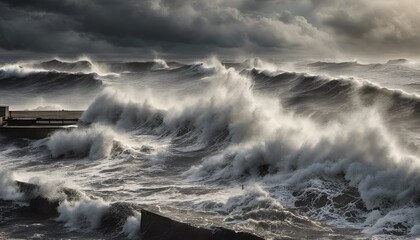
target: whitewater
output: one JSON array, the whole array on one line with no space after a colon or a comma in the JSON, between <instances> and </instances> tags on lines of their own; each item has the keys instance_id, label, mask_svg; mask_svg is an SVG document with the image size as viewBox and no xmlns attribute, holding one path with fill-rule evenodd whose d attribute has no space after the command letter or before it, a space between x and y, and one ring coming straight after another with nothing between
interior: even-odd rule
<instances>
[{"instance_id":1,"label":"whitewater","mask_svg":"<svg viewBox=\"0 0 420 240\"><path fill-rule=\"evenodd\" d=\"M202 227L219 226L238 231L250 232L266 239L339 238L383 239L415 238L420 236L420 62L404 59L395 59L383 62L361 63L354 61L264 61L255 57L244 61L220 60L214 57L195 61L156 60L144 61L96 60L84 57L79 59L62 59L3 61L0 65L0 104L9 106L15 110L85 110L76 129L57 132L42 140L19 139L15 140L0 139L0 238L69 238L86 239L139 238L140 212L135 212L111 231L101 231L101 218L117 203L149 209L180 221ZM41 195L53 199L60 199L59 189L64 187L74 189L80 197L75 201L64 200L59 204L57 218L41 218L25 213L25 203L15 180L38 184Z\"/></svg>"}]
</instances>

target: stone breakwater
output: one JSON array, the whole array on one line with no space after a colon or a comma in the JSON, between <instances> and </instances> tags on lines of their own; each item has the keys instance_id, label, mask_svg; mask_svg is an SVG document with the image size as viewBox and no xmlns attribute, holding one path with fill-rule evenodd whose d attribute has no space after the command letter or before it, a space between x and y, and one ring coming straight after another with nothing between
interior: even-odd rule
<instances>
[{"instance_id":1,"label":"stone breakwater","mask_svg":"<svg viewBox=\"0 0 420 240\"><path fill-rule=\"evenodd\" d=\"M136 238L146 240L150 239L159 240L179 240L184 239L207 240L260 240L263 239L250 233L242 232L236 232L232 230L215 226L211 226L207 228L198 227L177 221L145 209L135 204L126 202L116 202L110 204L103 212L94 228L102 233L121 232L125 226L129 218L135 216L137 212L141 214L140 226L135 226L136 232L131 234L131 238ZM54 190L54 194L49 193L45 194L43 187L34 184L18 181L16 183L19 192L23 194L22 201L29 203L28 208L35 214L46 217L59 219L62 212L60 209L63 202L76 202L85 201L86 195L74 189L63 187ZM92 201L98 200L94 197L90 197Z\"/></svg>"}]
</instances>

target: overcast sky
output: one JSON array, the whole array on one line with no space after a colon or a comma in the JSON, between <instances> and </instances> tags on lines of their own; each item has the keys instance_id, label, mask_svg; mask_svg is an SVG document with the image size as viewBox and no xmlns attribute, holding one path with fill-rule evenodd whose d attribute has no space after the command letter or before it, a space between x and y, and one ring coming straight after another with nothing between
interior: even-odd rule
<instances>
[{"instance_id":1,"label":"overcast sky","mask_svg":"<svg viewBox=\"0 0 420 240\"><path fill-rule=\"evenodd\" d=\"M94 53L119 54L158 52L164 54L191 54L195 55L222 54L273 54L288 53L320 55L339 54L382 55L386 54L406 56L420 54L420 1L416 0L224 0L34 0L0 0L0 53L28 52L33 53L71 54Z\"/></svg>"}]
</instances>

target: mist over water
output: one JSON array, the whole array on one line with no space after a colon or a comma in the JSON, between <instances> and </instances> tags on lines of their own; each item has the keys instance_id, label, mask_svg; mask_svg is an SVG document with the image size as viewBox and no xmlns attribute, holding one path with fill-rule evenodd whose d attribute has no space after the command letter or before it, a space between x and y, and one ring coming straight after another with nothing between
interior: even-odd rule
<instances>
[{"instance_id":1,"label":"mist over water","mask_svg":"<svg viewBox=\"0 0 420 240\"><path fill-rule=\"evenodd\" d=\"M58 209L59 217L41 224L56 229L65 237L79 235L87 238L99 232L101 217L118 203L147 207L178 220L200 226L221 226L240 231L247 231L268 239L293 238L374 238L393 237L412 238L420 236L420 112L419 63L404 59L392 60L381 63L335 62L267 62L257 59L227 63L214 57L190 63L157 59L150 61L98 61L86 58L73 61L56 60L46 61L28 60L17 63L9 62L0 66L0 100L14 109L86 109L75 130L57 132L45 139L2 141L0 147L0 160L4 168L0 173L0 198L17 202L22 198L13 180L29 181L41 185L42 195L57 199L57 189L64 186L78 190L78 201L62 201ZM136 238L141 216L137 211L120 224L120 230L110 233L105 238L117 237ZM31 225L32 234L48 237L47 230ZM20 218L1 219L2 224L15 223L18 229ZM2 236L15 238L16 231L11 226Z\"/></svg>"}]
</instances>

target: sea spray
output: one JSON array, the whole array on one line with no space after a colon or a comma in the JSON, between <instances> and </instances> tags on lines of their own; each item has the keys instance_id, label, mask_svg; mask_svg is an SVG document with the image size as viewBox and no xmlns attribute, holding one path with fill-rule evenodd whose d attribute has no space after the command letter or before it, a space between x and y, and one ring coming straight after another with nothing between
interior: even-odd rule
<instances>
[{"instance_id":1,"label":"sea spray","mask_svg":"<svg viewBox=\"0 0 420 240\"><path fill-rule=\"evenodd\" d=\"M17 64L12 64L14 65L9 65L1 66L0 69L0 79L9 78L14 78L12 77L20 78L25 77L31 74L37 73L48 72L45 70L33 68L28 68L20 66Z\"/></svg>"},{"instance_id":2,"label":"sea spray","mask_svg":"<svg viewBox=\"0 0 420 240\"><path fill-rule=\"evenodd\" d=\"M15 175L14 173L7 170L2 169L1 171L0 169L0 198L6 200L17 200L22 199L23 195L19 190L17 184L16 185Z\"/></svg>"},{"instance_id":3,"label":"sea spray","mask_svg":"<svg viewBox=\"0 0 420 240\"><path fill-rule=\"evenodd\" d=\"M80 201L72 202L65 201L61 202L57 209L59 213L59 217L55 220L65 222L65 226L72 228L96 228L100 226L102 217L103 217L109 207L109 203L106 202L100 199L96 200L92 200L87 198Z\"/></svg>"},{"instance_id":4,"label":"sea spray","mask_svg":"<svg viewBox=\"0 0 420 240\"><path fill-rule=\"evenodd\" d=\"M151 71L161 70L165 69L169 69L169 67L166 62L162 59L154 59L155 64L152 66Z\"/></svg>"},{"instance_id":5,"label":"sea spray","mask_svg":"<svg viewBox=\"0 0 420 240\"><path fill-rule=\"evenodd\" d=\"M154 100L139 102L127 100L120 94L110 92L106 92L95 99L82 117L81 121L88 124L94 122L102 122L110 124L114 124L118 127L124 129L130 129L134 128L143 129L159 129L157 133L167 131L176 132L186 128L190 128L197 132L199 141L204 142L208 142L213 138L218 136L225 131L229 131L233 141L242 141L240 140L258 134L259 128L259 124L265 124L255 119L261 118L265 118L270 124L273 120L265 116L271 109L257 108L252 94L251 83L232 69L227 70L219 63L215 60L215 65L208 68L219 69L216 75L201 80L209 83L207 92L200 96L192 96L190 101L182 105L167 106L167 109L160 109L155 107L151 104ZM276 101L271 101L273 108L280 107ZM262 105L265 100L270 101L267 99L258 99L258 104Z\"/></svg>"},{"instance_id":6,"label":"sea spray","mask_svg":"<svg viewBox=\"0 0 420 240\"><path fill-rule=\"evenodd\" d=\"M46 139L48 152L41 144L28 149L20 141L18 150L4 151L6 164L35 174L70 172L68 176L77 181L86 189L107 199L156 204L164 211L199 224L217 223L240 230L248 229L268 238L291 236L341 237L352 232L358 236L389 234L418 236L419 172L417 128L419 98L408 93L357 79L275 70L267 72L267 67L255 61L243 71L238 67L230 68L214 59L175 68L168 62L169 69L150 71L155 62L141 62L105 63L124 72L115 81L132 91L123 91L118 84L111 85L92 102L79 123L79 129ZM62 212L64 223L73 228L98 229L96 215L104 219L116 202L98 201L85 199L78 203L69 201ZM125 237L136 231L140 217L124 216L122 231L116 230ZM58 156L81 160L75 164ZM77 212L90 208L88 217ZM87 158L106 160L85 163ZM113 154L118 151L122 145L124 154ZM343 235L341 228L347 229Z\"/></svg>"},{"instance_id":7,"label":"sea spray","mask_svg":"<svg viewBox=\"0 0 420 240\"><path fill-rule=\"evenodd\" d=\"M109 127L98 125L87 128L80 128L68 131L60 131L53 134L47 142L47 146L53 157L57 158L60 157L72 158L79 157L85 157L87 156L92 159L98 159L110 156L114 144L114 137L116 133Z\"/></svg>"},{"instance_id":8,"label":"sea spray","mask_svg":"<svg viewBox=\"0 0 420 240\"><path fill-rule=\"evenodd\" d=\"M131 216L127 218L126 222L123 226L122 232L129 238L132 239L134 239L138 237L138 234L140 230L141 224L141 213L137 212L136 212L134 216Z\"/></svg>"}]
</instances>

